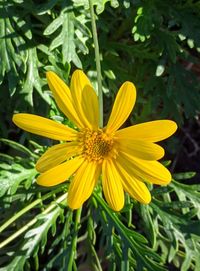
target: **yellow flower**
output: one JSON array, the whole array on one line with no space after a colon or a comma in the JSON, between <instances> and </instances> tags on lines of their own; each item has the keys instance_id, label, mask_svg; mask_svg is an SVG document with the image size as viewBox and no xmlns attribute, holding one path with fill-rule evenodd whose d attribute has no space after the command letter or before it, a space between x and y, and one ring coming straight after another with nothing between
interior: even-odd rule
<instances>
[{"instance_id":1,"label":"yellow flower","mask_svg":"<svg viewBox=\"0 0 200 271\"><path fill-rule=\"evenodd\" d=\"M73 177L68 189L68 204L70 208L75 209L79 208L91 195L100 175L102 174L102 185L105 198L112 209L118 211L124 207L124 191L128 193L131 197L144 204L148 204L151 200L151 195L144 182L149 182L154 184L165 185L171 181L171 174L162 164L156 161L164 156L164 152L163 148L153 142L160 141L170 136L176 131L177 127L175 122L168 120L158 120L135 125L123 129L119 129L126 120L131 112L135 103L136 97L136 89L132 82L125 82L120 88L116 97L108 123L103 129L98 127L99 119L98 98L90 82L85 74L80 70L76 70L72 76L70 88L53 72L47 72L47 78L49 86L60 110L77 125L77 130L68 127L62 124L56 122L36 115L20 113L13 116L13 122L19 127L29 132L56 140L66 141L49 148L36 163L36 168L41 174L37 179L38 184L44 186L52 186L57 185L67 180L71 176Z\"/></svg>"}]
</instances>

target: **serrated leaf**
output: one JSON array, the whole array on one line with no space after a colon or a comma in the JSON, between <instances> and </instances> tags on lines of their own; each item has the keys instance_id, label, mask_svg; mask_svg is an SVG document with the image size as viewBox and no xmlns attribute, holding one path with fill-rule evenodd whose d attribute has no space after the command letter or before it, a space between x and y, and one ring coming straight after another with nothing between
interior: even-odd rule
<instances>
[{"instance_id":1,"label":"serrated leaf","mask_svg":"<svg viewBox=\"0 0 200 271\"><path fill-rule=\"evenodd\" d=\"M23 251L26 251L26 257L29 256L35 256L39 247L38 245L40 244L41 249L43 252L47 242L47 234L50 228L54 227L52 234L53 233L55 232L56 222L57 219L63 211L60 207L56 207L52 212L45 214L39 215L38 218L38 223L39 225L30 230L26 233L24 237L26 240L22 248Z\"/></svg>"},{"instance_id":2,"label":"serrated leaf","mask_svg":"<svg viewBox=\"0 0 200 271\"><path fill-rule=\"evenodd\" d=\"M137 238L137 235L135 235L135 231L126 229L126 228L121 222L115 213L114 213L108 208L106 204L100 196L95 193L94 194L94 195L96 199L101 206L101 207L105 212L105 216L108 218L105 218L109 221L105 224L104 219L102 223L104 234L107 236L112 236L111 233L113 231L113 227L116 228L117 233L118 231L119 240L123 240L123 245L124 245L128 246L133 253L135 258L137 262L137 271L140 264L142 268L147 268L148 270L157 271L166 270L162 265L157 262L160 261L160 256L157 254L153 252L154 251L144 244L142 244L140 239ZM100 215L98 219L102 219Z\"/></svg>"},{"instance_id":3,"label":"serrated leaf","mask_svg":"<svg viewBox=\"0 0 200 271\"><path fill-rule=\"evenodd\" d=\"M16 191L21 182L31 178L32 181L35 176L36 176L37 172L34 168L27 169L20 164L14 163L13 163L10 165L7 164L7 168L0 171L0 197L1 197L6 193L10 194L11 195L15 194Z\"/></svg>"},{"instance_id":4,"label":"serrated leaf","mask_svg":"<svg viewBox=\"0 0 200 271\"><path fill-rule=\"evenodd\" d=\"M38 216L38 221L35 227L27 232L24 237L25 240L23 242L20 248L20 250L15 252L13 260L4 268L0 268L0 271L20 271L24 270L24 267L27 260L32 256L36 256L38 252L39 248L41 248L42 252L43 252L47 242L47 237L48 231L53 227L51 226L55 227L56 222L58 218L63 211L63 210L58 207L54 207L56 208L50 212L49 213Z\"/></svg>"},{"instance_id":5,"label":"serrated leaf","mask_svg":"<svg viewBox=\"0 0 200 271\"><path fill-rule=\"evenodd\" d=\"M0 13L3 13L3 16L0 16L0 58L1 62L0 69L0 84L6 75L8 77L9 91L11 96L15 93L16 87L19 81L18 76L19 78L19 72L21 69L24 70L24 63L26 60L26 53L24 50L20 50L20 47L23 47L25 43L24 39L21 37L19 35L13 27L14 17L11 17L9 11L11 9L3 7Z\"/></svg>"},{"instance_id":6,"label":"serrated leaf","mask_svg":"<svg viewBox=\"0 0 200 271\"><path fill-rule=\"evenodd\" d=\"M45 29L44 34L49 35L55 33L56 30L60 28L60 31L56 37L52 41L50 45L50 50L52 51L61 46L62 48L62 53L63 63L69 63L73 62L78 68L82 68L82 64L78 55L77 51L81 51L84 55L88 53L88 49L85 43L90 36L90 32L86 26L82 23L83 19L81 16L75 17L74 13L64 9L56 19ZM79 29L75 29L76 26Z\"/></svg>"},{"instance_id":7,"label":"serrated leaf","mask_svg":"<svg viewBox=\"0 0 200 271\"><path fill-rule=\"evenodd\" d=\"M20 94L24 95L25 97L25 99L32 108L34 103L33 98L33 90L36 89L36 90L43 99L49 104L50 104L50 98L46 95L43 92L41 86L41 80L39 76L38 69L38 62L36 48L33 48L28 50L28 69L25 81L23 85L23 88Z\"/></svg>"},{"instance_id":8,"label":"serrated leaf","mask_svg":"<svg viewBox=\"0 0 200 271\"><path fill-rule=\"evenodd\" d=\"M179 243L184 247L185 253L184 261L181 264L181 270L187 270L190 268L192 261L197 262L199 258L198 255L198 250L197 245L200 240L199 235L199 222L192 222L187 220L187 214L182 214L177 212L172 209L168 210L166 206L176 206L181 208L183 207L192 208L196 205L195 200L197 200L197 195L191 195L196 192L190 189L190 193L186 187L191 188L188 186L174 182L171 184L173 187L180 186L181 188L185 187L186 191L182 190L181 192L188 196L189 192L190 194L188 204L185 202L169 202L165 203L163 202L157 201L151 205L158 214L163 224L165 233L165 238L168 238L171 244L169 248L169 261L176 259L176 251L178 254L178 249L177 247ZM175 188L175 192L179 195L179 190ZM194 237L194 236L197 236L196 241Z\"/></svg>"},{"instance_id":9,"label":"serrated leaf","mask_svg":"<svg viewBox=\"0 0 200 271\"><path fill-rule=\"evenodd\" d=\"M110 2L111 6L115 8L117 8L119 6L119 2L116 0L93 0L92 3L95 7L96 5L96 10L97 14L99 14L103 12L105 8L105 4L108 2ZM74 6L84 6L85 9L89 9L89 4L88 0L73 0L74 4Z\"/></svg>"},{"instance_id":10,"label":"serrated leaf","mask_svg":"<svg viewBox=\"0 0 200 271\"><path fill-rule=\"evenodd\" d=\"M153 223L153 221L150 214L150 207L149 209L148 205L141 205L140 207L141 211L141 215L143 219L145 226L145 230L146 230L150 240L152 246L154 249L156 242L156 229Z\"/></svg>"}]
</instances>

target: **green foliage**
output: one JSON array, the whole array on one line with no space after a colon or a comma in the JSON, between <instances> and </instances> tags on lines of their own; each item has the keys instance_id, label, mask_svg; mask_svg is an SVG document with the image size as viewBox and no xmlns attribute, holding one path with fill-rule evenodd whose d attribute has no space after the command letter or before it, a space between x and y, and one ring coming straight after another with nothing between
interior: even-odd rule
<instances>
[{"instance_id":1,"label":"green foliage","mask_svg":"<svg viewBox=\"0 0 200 271\"><path fill-rule=\"evenodd\" d=\"M114 213L102 198L100 187L97 187L93 197L83 206L84 210L79 221L74 213L67 208L66 203L67 194L62 192L68 186L64 184L52 189L48 188L43 189L33 184L36 174L33 163L23 163L25 158L19 157L4 156L2 176L7 172L6 178L0 179L0 183L6 179L6 185L1 185L1 194L2 222L0 226L0 230L3 234L1 238L1 271L24 270L32 270L33 266L35 270L51 270L55 267L59 270L76 270L76 268L83 268L95 270L104 270L103 265L110 270L132 270L167 270L168 264L172 264L182 271L193 269L199 270L199 252L200 234L199 230L200 206L200 186L183 184L184 179L192 177L194 173L179 173L174 176L178 181L173 181L170 186L153 188L153 202L149 205L141 205L126 196L126 205L121 213ZM32 153L28 153L26 148L13 142L13 147L18 149L22 154L29 155L28 161L35 159L34 155L41 149L37 149ZM74 245L78 241L77 251ZM4 142L12 145L12 141Z\"/></svg>"},{"instance_id":2,"label":"green foliage","mask_svg":"<svg viewBox=\"0 0 200 271\"><path fill-rule=\"evenodd\" d=\"M24 181L25 181L25 188L29 188L31 184L33 179L37 173L37 172L33 167L33 162L31 165L31 160L27 164L27 159L20 157L13 157L9 155L1 154L0 155L0 197L2 197L6 192L10 194L11 195L15 194L20 184ZM34 157L37 157L37 155L31 153L31 151L22 145L13 141L5 139L0 139L0 141L4 143L26 155Z\"/></svg>"},{"instance_id":3,"label":"green foliage","mask_svg":"<svg viewBox=\"0 0 200 271\"><path fill-rule=\"evenodd\" d=\"M58 205L54 210L46 214L42 214L37 216L37 221L35 224L34 228L30 230L25 234L23 243L20 246L20 251L24 252L26 253L18 253L17 251L13 251L14 253L14 257L12 261L5 267L0 269L1 270L13 271L12 270L20 271L25 269L26 262L28 258L32 257L36 258L38 253L39 248L41 247L41 251L43 252L47 243L47 235L50 228L51 228L51 232L53 236L55 235L56 231L56 221L63 213L63 211Z\"/></svg>"},{"instance_id":4,"label":"green foliage","mask_svg":"<svg viewBox=\"0 0 200 271\"><path fill-rule=\"evenodd\" d=\"M200 184L186 184L185 180L194 176L193 172L174 174L174 180L168 187L156 187L152 188L153 200L150 205L141 205L126 196L126 204L122 213L113 213L101 197L101 189L97 187L93 196L83 207L82 214L70 211L66 205L66 197L67 183L51 188L41 188L35 184L37 173L34 167L36 161L44 149L34 141L27 140L36 138L18 131L10 121L14 112L27 112L50 117L72 126L56 108L46 83L45 72L52 69L67 82L72 70L80 68L87 72L96 87L96 76L90 18L87 0L61 1L57 0L43 1L0 0L0 107L1 135L0 146L3 150L0 154L0 208L1 212L0 235L0 271L45 270L138 270L169 270L172 266L182 271L191 270L200 271L199 251L200 247ZM199 27L200 23L200 1L178 1L142 0L136 1L94 0L102 65L103 88L105 96L105 119L109 112L113 97L120 85L126 80L134 82L137 88L138 99L134 113L129 121L140 122L154 119L169 118L178 121L181 127L185 119L195 118L199 109L200 98L198 74L200 45ZM48 146L53 143L44 139L43 144ZM4 138L19 140L21 144Z\"/></svg>"},{"instance_id":5,"label":"green foliage","mask_svg":"<svg viewBox=\"0 0 200 271\"><path fill-rule=\"evenodd\" d=\"M134 116L136 120L145 119L164 117L170 117L182 123L184 118L190 118L195 116L200 103L199 84L194 68L198 63L198 58L200 43L198 32L200 21L198 2L194 3L190 1L170 1L166 2L157 0L132 2L128 1L104 0L106 1L93 1L95 7L98 14L98 30L102 59L104 91L110 96L117 91L120 84L125 80L133 81L137 85L139 100ZM1 101L1 115L7 113L7 121L15 111L37 110L42 114L46 114L50 101L50 97L46 87L45 70L53 70L67 79L71 68L82 68L92 75L92 80L97 81L94 72L94 57L90 27L90 16L88 10L88 1L84 0L62 1L54 0L39 4L28 1L24 2L14 0L1 2L0 17L0 57L1 61L0 74L0 81L2 85L1 98L5 94L10 97L11 105L8 110ZM6 136L4 127L1 133Z\"/></svg>"},{"instance_id":6,"label":"green foliage","mask_svg":"<svg viewBox=\"0 0 200 271\"><path fill-rule=\"evenodd\" d=\"M114 8L118 7L119 6L119 2L116 0L93 0L92 2L95 7L96 5L96 10L97 14L99 14L103 12L105 8L105 4L108 2L110 2L111 6ZM75 7L84 6L84 7L86 10L89 9L89 4L88 0L72 0L74 4Z\"/></svg>"},{"instance_id":7,"label":"green foliage","mask_svg":"<svg viewBox=\"0 0 200 271\"><path fill-rule=\"evenodd\" d=\"M84 54L88 54L89 52L87 47L85 44L86 41L91 35L90 31L84 24L86 20L83 16L75 17L74 13L70 11L68 7L63 9L58 17L52 21L44 31L44 35L48 36L58 31L59 28L61 27L60 33L58 32L58 36L54 35L55 37L51 43L49 49L51 51L61 46L62 50L63 63L68 63L73 62L77 68L82 68L82 64L77 52L78 50Z\"/></svg>"}]
</instances>

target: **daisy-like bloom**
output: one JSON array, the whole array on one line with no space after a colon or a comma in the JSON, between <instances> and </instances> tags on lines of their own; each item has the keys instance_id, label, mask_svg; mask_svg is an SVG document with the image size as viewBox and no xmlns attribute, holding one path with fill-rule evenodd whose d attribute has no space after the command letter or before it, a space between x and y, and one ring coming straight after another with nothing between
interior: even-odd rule
<instances>
[{"instance_id":1,"label":"daisy-like bloom","mask_svg":"<svg viewBox=\"0 0 200 271\"><path fill-rule=\"evenodd\" d=\"M118 211L122 209L124 205L124 191L128 193L131 197L144 204L150 203L151 199L151 195L144 182L149 182L154 184L165 185L171 181L171 174L162 164L157 161L164 156L164 149L160 146L154 143L169 137L176 131L177 127L176 123L170 120L158 120L135 125L127 128L119 129L129 116L134 106L136 98L136 90L133 83L126 81L120 88L117 95L107 124L103 129L98 127L99 120L98 98L87 76L80 70L76 70L72 76L70 88L53 72L47 72L47 80L56 102L59 108L75 125L77 129L70 128L60 123L36 115L20 113L13 116L13 122L19 127L29 132L53 139L61 141L61 143L50 147L40 158L36 164L36 169L41 173L37 179L38 184L44 186L52 186L57 185L67 180L72 177L69 187L67 200L70 208L77 209L91 196L93 190L99 179L102 174L102 186L105 199L113 210Z\"/></svg>"}]
</instances>

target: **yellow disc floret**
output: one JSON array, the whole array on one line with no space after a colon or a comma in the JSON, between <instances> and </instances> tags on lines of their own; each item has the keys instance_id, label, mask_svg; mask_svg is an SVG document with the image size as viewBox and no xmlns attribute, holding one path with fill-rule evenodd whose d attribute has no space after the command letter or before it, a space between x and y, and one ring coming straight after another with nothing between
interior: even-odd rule
<instances>
[{"instance_id":1,"label":"yellow disc floret","mask_svg":"<svg viewBox=\"0 0 200 271\"><path fill-rule=\"evenodd\" d=\"M108 135L101 130L96 131L92 131L88 129L86 129L80 133L81 135L80 140L82 147L83 152L82 152L85 158L91 161L97 161L101 162L104 159L110 157L108 156L113 156L113 138Z\"/></svg>"}]
</instances>

